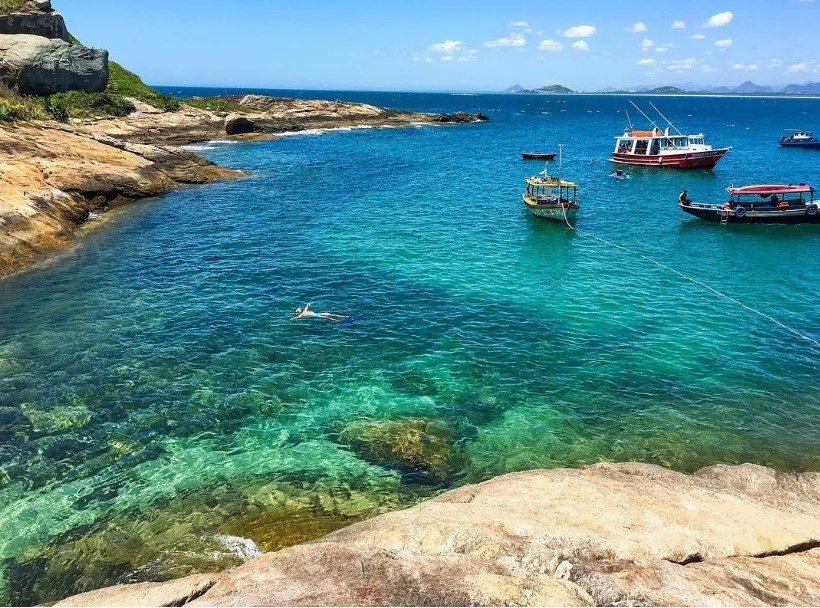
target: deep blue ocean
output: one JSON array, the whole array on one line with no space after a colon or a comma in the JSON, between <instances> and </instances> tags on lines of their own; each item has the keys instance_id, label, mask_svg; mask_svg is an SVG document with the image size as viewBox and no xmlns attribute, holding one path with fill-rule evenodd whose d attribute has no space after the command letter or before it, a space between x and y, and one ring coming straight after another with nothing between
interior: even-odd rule
<instances>
[{"instance_id":1,"label":"deep blue ocean","mask_svg":"<svg viewBox=\"0 0 820 608\"><path fill-rule=\"evenodd\" d=\"M709 143L733 148L713 171L629 170L629 180L611 180L608 156L626 124L626 96L539 96L297 91L265 91L269 94L354 101L427 112L482 111L490 123L309 132L257 143L212 142L193 147L217 163L250 172L244 179L179 190L109 212L110 220L56 260L0 282L0 603L35 603L113 583L167 578L234 565L253 545L267 551L313 537L366 516L403 506L455 486L522 469L637 460L690 471L715 463L758 463L786 470L820 470L820 396L817 378L820 350L811 342L650 260L661 262L820 342L819 226L720 226L681 214L675 199L684 186L695 201L725 201L725 186L767 182L819 182L820 152L778 148L776 141L786 128L820 129L820 100L800 98L660 97L651 100L683 131L704 132ZM579 231L527 215L521 200L524 179L544 166L519 159L523 150L555 151L564 143L563 175L580 183ZM295 308L309 301L315 310L352 315L352 321L290 320ZM226 91L170 89L181 96Z\"/></svg>"}]
</instances>

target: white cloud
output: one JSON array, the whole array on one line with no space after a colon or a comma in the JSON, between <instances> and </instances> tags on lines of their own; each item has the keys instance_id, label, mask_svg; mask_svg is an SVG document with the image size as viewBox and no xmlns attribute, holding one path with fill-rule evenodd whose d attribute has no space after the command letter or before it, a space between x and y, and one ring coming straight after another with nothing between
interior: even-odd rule
<instances>
[{"instance_id":1,"label":"white cloud","mask_svg":"<svg viewBox=\"0 0 820 608\"><path fill-rule=\"evenodd\" d=\"M700 64L702 62L700 60L693 58L688 58L686 59L675 60L669 61L667 66L667 70L672 71L687 71L692 69L696 65Z\"/></svg>"},{"instance_id":2,"label":"white cloud","mask_svg":"<svg viewBox=\"0 0 820 608\"><path fill-rule=\"evenodd\" d=\"M703 40L707 37L705 35L701 34L695 34L690 37L693 40Z\"/></svg>"},{"instance_id":3,"label":"white cloud","mask_svg":"<svg viewBox=\"0 0 820 608\"><path fill-rule=\"evenodd\" d=\"M714 46L720 49L726 49L732 46L734 44L733 43L732 39L721 39L723 40L719 40L715 41Z\"/></svg>"},{"instance_id":4,"label":"white cloud","mask_svg":"<svg viewBox=\"0 0 820 608\"><path fill-rule=\"evenodd\" d=\"M736 63L731 66L733 70L744 71L750 72L751 71L757 71L759 67L757 64L748 64Z\"/></svg>"},{"instance_id":5,"label":"white cloud","mask_svg":"<svg viewBox=\"0 0 820 608\"><path fill-rule=\"evenodd\" d=\"M429 50L442 56L438 58L442 61L475 61L478 50L467 48L462 41L452 40L447 40L441 43L437 43L430 46ZM424 60L428 61L429 57Z\"/></svg>"},{"instance_id":6,"label":"white cloud","mask_svg":"<svg viewBox=\"0 0 820 608\"><path fill-rule=\"evenodd\" d=\"M704 73L713 73L718 72L721 70L720 69L714 66L712 66L708 64L704 64L699 67L700 71Z\"/></svg>"},{"instance_id":7,"label":"white cloud","mask_svg":"<svg viewBox=\"0 0 820 608\"><path fill-rule=\"evenodd\" d=\"M509 24L512 27L529 27L529 23L525 21L514 21Z\"/></svg>"},{"instance_id":8,"label":"white cloud","mask_svg":"<svg viewBox=\"0 0 820 608\"><path fill-rule=\"evenodd\" d=\"M651 40L647 38L645 38L641 43L640 47L642 51L647 51L654 46L654 41Z\"/></svg>"},{"instance_id":9,"label":"white cloud","mask_svg":"<svg viewBox=\"0 0 820 608\"><path fill-rule=\"evenodd\" d=\"M775 68L781 66L783 63L783 61L779 59L775 58L774 59L768 60L765 65L765 67L770 68Z\"/></svg>"},{"instance_id":10,"label":"white cloud","mask_svg":"<svg viewBox=\"0 0 820 608\"><path fill-rule=\"evenodd\" d=\"M675 46L671 43L667 43L665 44L659 45L655 47L655 52L662 53L666 52Z\"/></svg>"},{"instance_id":11,"label":"white cloud","mask_svg":"<svg viewBox=\"0 0 820 608\"><path fill-rule=\"evenodd\" d=\"M589 25L580 25L576 26L572 26L563 32L563 36L567 38L585 38L592 37L597 31L596 27Z\"/></svg>"},{"instance_id":12,"label":"white cloud","mask_svg":"<svg viewBox=\"0 0 820 608\"><path fill-rule=\"evenodd\" d=\"M580 51L587 51L589 50L589 46L587 42L583 40L580 40L575 42L571 45L573 49Z\"/></svg>"},{"instance_id":13,"label":"white cloud","mask_svg":"<svg viewBox=\"0 0 820 608\"><path fill-rule=\"evenodd\" d=\"M637 65L644 66L653 66L657 63L655 59L649 59L645 58L645 59L638 60Z\"/></svg>"},{"instance_id":14,"label":"white cloud","mask_svg":"<svg viewBox=\"0 0 820 608\"><path fill-rule=\"evenodd\" d=\"M800 73L809 71L809 67L803 62L799 63L790 65L786 72L790 73Z\"/></svg>"},{"instance_id":15,"label":"white cloud","mask_svg":"<svg viewBox=\"0 0 820 608\"><path fill-rule=\"evenodd\" d=\"M624 29L632 33L644 33L648 31L648 27L642 22L638 22L629 27Z\"/></svg>"},{"instance_id":16,"label":"white cloud","mask_svg":"<svg viewBox=\"0 0 820 608\"><path fill-rule=\"evenodd\" d=\"M734 14L730 11L726 11L724 12L718 13L712 16L705 22L700 26L706 28L713 28L722 27L728 25L732 21Z\"/></svg>"},{"instance_id":17,"label":"white cloud","mask_svg":"<svg viewBox=\"0 0 820 608\"><path fill-rule=\"evenodd\" d=\"M482 46L489 47L520 47L526 45L526 38L522 33L514 32L505 37L504 37L491 41L484 42Z\"/></svg>"},{"instance_id":18,"label":"white cloud","mask_svg":"<svg viewBox=\"0 0 820 608\"><path fill-rule=\"evenodd\" d=\"M672 23L671 28L672 29L686 29L686 26L684 21L680 20L677 20Z\"/></svg>"},{"instance_id":19,"label":"white cloud","mask_svg":"<svg viewBox=\"0 0 820 608\"><path fill-rule=\"evenodd\" d=\"M464 50L464 45L463 41L447 40L443 42L434 44L430 47L430 51L449 54L460 52Z\"/></svg>"},{"instance_id":20,"label":"white cloud","mask_svg":"<svg viewBox=\"0 0 820 608\"><path fill-rule=\"evenodd\" d=\"M548 39L542 41L539 46L539 50L550 51L555 52L559 52L563 50L563 46L561 42L558 42L552 39Z\"/></svg>"}]
</instances>

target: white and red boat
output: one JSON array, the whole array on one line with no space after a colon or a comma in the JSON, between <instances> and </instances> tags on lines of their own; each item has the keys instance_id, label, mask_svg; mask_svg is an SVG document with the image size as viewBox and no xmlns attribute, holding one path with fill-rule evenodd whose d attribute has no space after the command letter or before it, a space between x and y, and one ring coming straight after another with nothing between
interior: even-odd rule
<instances>
[{"instance_id":1,"label":"white and red boat","mask_svg":"<svg viewBox=\"0 0 820 608\"><path fill-rule=\"evenodd\" d=\"M683 134L650 103L650 104L669 125L663 130L636 106L638 110L652 125L652 130L638 130L633 128L631 123L622 136L616 138L615 148L610 159L612 163L640 166L676 168L699 168L712 169L730 148L715 148L705 143L704 134Z\"/></svg>"}]
</instances>

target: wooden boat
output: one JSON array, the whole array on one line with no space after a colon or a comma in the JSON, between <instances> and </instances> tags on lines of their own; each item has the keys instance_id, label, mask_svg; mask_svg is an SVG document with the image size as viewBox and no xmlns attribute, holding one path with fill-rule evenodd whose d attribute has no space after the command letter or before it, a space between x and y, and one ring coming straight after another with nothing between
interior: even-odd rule
<instances>
[{"instance_id":1,"label":"wooden boat","mask_svg":"<svg viewBox=\"0 0 820 608\"><path fill-rule=\"evenodd\" d=\"M610 159L613 163L638 166L687 169L688 168L698 168L711 169L729 151L728 147L715 149L705 142L704 134L683 134L650 102L651 106L668 125L664 131L653 121L634 103L630 102L652 125L651 130L638 130L633 128L629 118L629 125L622 136L616 137L616 144Z\"/></svg>"},{"instance_id":2,"label":"wooden boat","mask_svg":"<svg viewBox=\"0 0 820 608\"><path fill-rule=\"evenodd\" d=\"M543 160L548 161L554 159L556 155L555 153L524 152L522 152L521 155L523 160Z\"/></svg>"},{"instance_id":3,"label":"wooden boat","mask_svg":"<svg viewBox=\"0 0 820 608\"><path fill-rule=\"evenodd\" d=\"M790 136L782 136L778 142L780 146L787 147L811 148L820 149L820 139L814 137L812 132L806 131L793 130Z\"/></svg>"},{"instance_id":4,"label":"wooden boat","mask_svg":"<svg viewBox=\"0 0 820 608\"><path fill-rule=\"evenodd\" d=\"M565 222L575 217L580 207L577 201L577 184L560 178L547 175L526 177L527 186L523 196L523 200L529 212L539 217Z\"/></svg>"},{"instance_id":5,"label":"wooden boat","mask_svg":"<svg viewBox=\"0 0 820 608\"><path fill-rule=\"evenodd\" d=\"M705 220L719 221L724 224L731 223L775 223L792 224L820 222L817 203L813 200L814 188L802 183L797 185L765 184L726 188L731 197L727 203L699 203L689 200L684 190L679 197L678 204L683 211Z\"/></svg>"},{"instance_id":6,"label":"wooden boat","mask_svg":"<svg viewBox=\"0 0 820 608\"><path fill-rule=\"evenodd\" d=\"M544 169L538 176L526 177L526 189L523 195L523 200L527 209L531 214L548 219L567 222L576 215L580 207L577 201L577 184L572 182L561 179L561 174L563 146L562 143L559 147L559 170L558 177L549 176L546 162Z\"/></svg>"}]
</instances>

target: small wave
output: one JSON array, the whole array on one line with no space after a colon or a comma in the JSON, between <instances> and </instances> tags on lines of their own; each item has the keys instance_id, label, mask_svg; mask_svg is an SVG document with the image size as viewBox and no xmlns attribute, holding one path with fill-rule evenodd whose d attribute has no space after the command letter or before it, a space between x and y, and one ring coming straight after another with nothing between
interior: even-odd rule
<instances>
[{"instance_id":1,"label":"small wave","mask_svg":"<svg viewBox=\"0 0 820 608\"><path fill-rule=\"evenodd\" d=\"M229 535L216 534L213 538L223 545L228 550L244 560L260 556L262 552L253 540L246 538Z\"/></svg>"},{"instance_id":2,"label":"small wave","mask_svg":"<svg viewBox=\"0 0 820 608\"><path fill-rule=\"evenodd\" d=\"M210 145L206 144L191 144L189 145L181 146L182 149L190 151L204 151L213 150L217 149L217 146Z\"/></svg>"},{"instance_id":3,"label":"small wave","mask_svg":"<svg viewBox=\"0 0 820 608\"><path fill-rule=\"evenodd\" d=\"M226 140L216 139L208 142L208 144L238 144L239 142L238 141L230 140Z\"/></svg>"}]
</instances>

